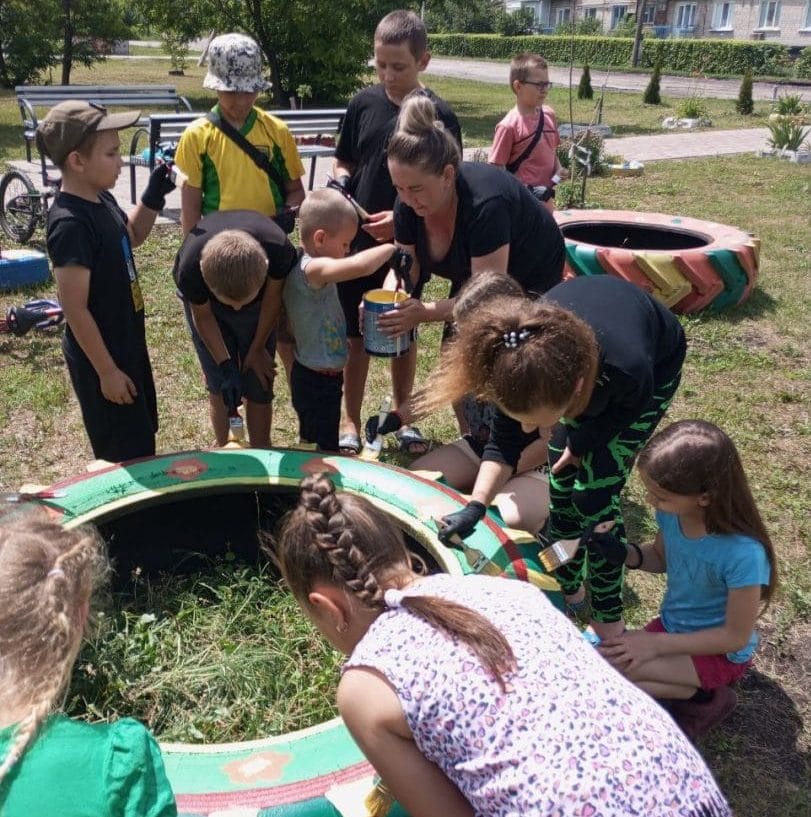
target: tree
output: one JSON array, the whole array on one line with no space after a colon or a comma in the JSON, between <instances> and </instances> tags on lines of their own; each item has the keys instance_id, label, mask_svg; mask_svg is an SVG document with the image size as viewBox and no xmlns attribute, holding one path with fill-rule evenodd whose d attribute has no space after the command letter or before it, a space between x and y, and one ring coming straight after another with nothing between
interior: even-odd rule
<instances>
[{"instance_id":1,"label":"tree","mask_svg":"<svg viewBox=\"0 0 811 817\"><path fill-rule=\"evenodd\" d=\"M496 23L499 15L504 13L504 4L498 0L436 0L426 3L424 19L429 31L447 33L459 32L472 33L489 33L495 31Z\"/></svg>"},{"instance_id":2,"label":"tree","mask_svg":"<svg viewBox=\"0 0 811 817\"><path fill-rule=\"evenodd\" d=\"M578 99L593 99L593 89L591 84L590 69L588 63L585 62L578 87L577 95Z\"/></svg>"},{"instance_id":3,"label":"tree","mask_svg":"<svg viewBox=\"0 0 811 817\"><path fill-rule=\"evenodd\" d=\"M356 90L373 49L372 40L374 29L381 16L403 5L397 0L345 0L327 5L321 0L135 0L145 19L158 30L170 28L190 39L212 29L220 33L234 31L243 32L254 38L262 50L269 67L274 104L285 108L290 97L301 84L311 85L315 102L334 102L344 100Z\"/></svg>"},{"instance_id":4,"label":"tree","mask_svg":"<svg viewBox=\"0 0 811 817\"><path fill-rule=\"evenodd\" d=\"M752 84L752 73L750 68L746 68L740 87L737 101L735 106L738 113L745 115L751 115L753 111Z\"/></svg>"},{"instance_id":5,"label":"tree","mask_svg":"<svg viewBox=\"0 0 811 817\"><path fill-rule=\"evenodd\" d=\"M62 37L61 58L62 68L61 83L66 85L70 83L70 75L75 62L88 66L105 58L110 41L127 38L128 30L123 20L122 9L115 0L60 0L59 5L60 11L58 19Z\"/></svg>"},{"instance_id":6,"label":"tree","mask_svg":"<svg viewBox=\"0 0 811 817\"><path fill-rule=\"evenodd\" d=\"M653 72L643 95L643 103L653 105L661 105L660 87L661 67L661 63L658 59L654 66Z\"/></svg>"}]
</instances>

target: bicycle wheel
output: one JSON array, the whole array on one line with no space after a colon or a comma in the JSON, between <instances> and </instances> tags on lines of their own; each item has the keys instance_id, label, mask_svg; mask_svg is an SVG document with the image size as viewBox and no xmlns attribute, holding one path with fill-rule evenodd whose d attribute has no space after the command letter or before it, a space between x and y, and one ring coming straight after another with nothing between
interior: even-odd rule
<instances>
[{"instance_id":1,"label":"bicycle wheel","mask_svg":"<svg viewBox=\"0 0 811 817\"><path fill-rule=\"evenodd\" d=\"M41 209L39 194L36 188L27 175L19 171L13 170L5 174L0 181L0 227L9 238L20 243L25 243L32 235L40 219Z\"/></svg>"}]
</instances>

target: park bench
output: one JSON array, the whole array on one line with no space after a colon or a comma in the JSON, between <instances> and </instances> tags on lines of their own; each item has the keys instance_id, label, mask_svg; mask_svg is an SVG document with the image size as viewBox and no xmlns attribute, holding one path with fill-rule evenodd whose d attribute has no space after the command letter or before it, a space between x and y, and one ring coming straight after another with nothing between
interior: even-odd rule
<instances>
[{"instance_id":1,"label":"park bench","mask_svg":"<svg viewBox=\"0 0 811 817\"><path fill-rule=\"evenodd\" d=\"M286 123L296 141L301 158L310 160L308 189L313 190L317 158L334 155L336 142L346 111L342 108L301 110L289 109L271 110L267 112ZM206 113L150 114L146 124L134 133L130 147L130 181L132 202L136 203L136 165L145 164L152 170L158 157L161 145L168 143L176 144L188 125ZM141 140L145 137L149 140L145 148L141 148Z\"/></svg>"},{"instance_id":2,"label":"park bench","mask_svg":"<svg viewBox=\"0 0 811 817\"><path fill-rule=\"evenodd\" d=\"M122 106L143 111L138 124L144 126L149 122L147 110L156 106L169 106L177 112L183 107L191 112L191 106L186 98L178 94L173 86L141 85L103 86L75 85L48 85L26 86L15 86L15 91L23 123L27 160L32 161L31 146L34 142L38 121L36 110L50 107L67 100L81 100L107 106Z\"/></svg>"}]
</instances>

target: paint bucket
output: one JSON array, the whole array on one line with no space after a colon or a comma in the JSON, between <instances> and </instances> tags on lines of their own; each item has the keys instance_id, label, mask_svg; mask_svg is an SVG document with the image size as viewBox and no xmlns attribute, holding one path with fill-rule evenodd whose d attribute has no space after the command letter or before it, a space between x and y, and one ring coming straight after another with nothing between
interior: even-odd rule
<instances>
[{"instance_id":1,"label":"paint bucket","mask_svg":"<svg viewBox=\"0 0 811 817\"><path fill-rule=\"evenodd\" d=\"M406 353L410 347L411 333L407 332L397 337L391 337L383 333L378 326L378 317L384 313L392 310L396 303L404 301L409 297L405 292L380 289L374 289L365 293L363 303L364 307L363 328L364 345L366 352L372 355L382 357L398 357Z\"/></svg>"}]
</instances>

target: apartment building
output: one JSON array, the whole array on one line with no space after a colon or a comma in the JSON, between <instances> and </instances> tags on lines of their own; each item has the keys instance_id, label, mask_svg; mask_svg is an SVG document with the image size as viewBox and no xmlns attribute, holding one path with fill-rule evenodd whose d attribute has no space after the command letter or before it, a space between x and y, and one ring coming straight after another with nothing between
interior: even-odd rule
<instances>
[{"instance_id":1,"label":"apartment building","mask_svg":"<svg viewBox=\"0 0 811 817\"><path fill-rule=\"evenodd\" d=\"M811 46L811 0L728 0L721 2L714 0L646 0L643 11L643 22L646 30L659 37L688 37L751 40L772 40L788 46ZM532 10L537 28L543 33L551 33L562 23L571 20L572 6L571 0L505 0L505 7L509 11L525 8ZM615 29L625 16L635 12L636 3L617 0L576 0L575 13L576 19L595 18L600 21L604 31Z\"/></svg>"}]
</instances>

